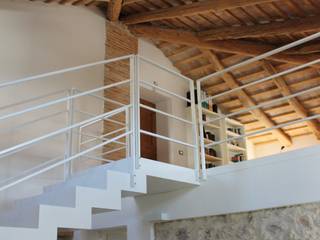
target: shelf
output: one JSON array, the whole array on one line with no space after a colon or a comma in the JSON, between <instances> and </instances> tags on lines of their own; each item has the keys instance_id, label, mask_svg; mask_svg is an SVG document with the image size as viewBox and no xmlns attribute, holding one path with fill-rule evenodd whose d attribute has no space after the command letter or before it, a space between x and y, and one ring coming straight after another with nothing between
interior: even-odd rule
<instances>
[{"instance_id":1,"label":"shelf","mask_svg":"<svg viewBox=\"0 0 320 240\"><path fill-rule=\"evenodd\" d=\"M230 125L241 127L243 127L243 124L238 121L234 120L235 119L226 118L226 122Z\"/></svg>"},{"instance_id":2,"label":"shelf","mask_svg":"<svg viewBox=\"0 0 320 240\"><path fill-rule=\"evenodd\" d=\"M204 143L207 144L215 143L215 141L210 140L206 138L204 138ZM217 146L221 146L219 145L215 145L211 147Z\"/></svg>"},{"instance_id":3,"label":"shelf","mask_svg":"<svg viewBox=\"0 0 320 240\"><path fill-rule=\"evenodd\" d=\"M213 124L207 123L209 124L204 124L204 126L209 128L216 129L220 129L220 126Z\"/></svg>"},{"instance_id":4,"label":"shelf","mask_svg":"<svg viewBox=\"0 0 320 240\"><path fill-rule=\"evenodd\" d=\"M235 137L239 137L240 135L239 134L228 130L227 133L228 136Z\"/></svg>"},{"instance_id":5,"label":"shelf","mask_svg":"<svg viewBox=\"0 0 320 240\"><path fill-rule=\"evenodd\" d=\"M229 150L235 151L246 152L246 149L241 147L230 144L227 144Z\"/></svg>"},{"instance_id":6,"label":"shelf","mask_svg":"<svg viewBox=\"0 0 320 240\"><path fill-rule=\"evenodd\" d=\"M202 112L213 116L219 117L222 116L218 113L217 113L205 108L202 108Z\"/></svg>"},{"instance_id":7,"label":"shelf","mask_svg":"<svg viewBox=\"0 0 320 240\"><path fill-rule=\"evenodd\" d=\"M211 162L222 162L222 158L218 157L215 157L207 154L205 155L206 161Z\"/></svg>"}]
</instances>

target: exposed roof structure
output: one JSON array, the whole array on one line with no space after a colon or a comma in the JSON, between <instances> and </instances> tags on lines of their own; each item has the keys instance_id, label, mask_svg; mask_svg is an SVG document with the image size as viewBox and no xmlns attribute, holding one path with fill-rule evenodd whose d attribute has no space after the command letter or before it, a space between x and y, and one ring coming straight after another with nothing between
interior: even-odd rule
<instances>
[{"instance_id":1,"label":"exposed roof structure","mask_svg":"<svg viewBox=\"0 0 320 240\"><path fill-rule=\"evenodd\" d=\"M181 0L52 0L43 0L43 2L92 6L108 6L107 17L113 21L119 20L128 26L132 33L140 37L151 39L183 74L194 79L198 79L216 71L235 64L316 32L320 29L320 0L205 0L199 1ZM225 112L232 112L273 99L311 88L320 85L320 65L314 65L303 70L256 85L218 99L218 103ZM256 80L282 70L320 58L320 39L299 47L273 56L263 61L249 65L217 79L213 79L207 82L205 88L209 95L213 95ZM237 116L238 120L245 124L247 132L294 120L310 115L320 113L320 92L314 93L297 97L274 106L253 111ZM279 140L283 145L287 145L295 135L315 134L320 139L320 127L318 119L290 126L250 138L254 143L258 143Z\"/></svg>"}]
</instances>

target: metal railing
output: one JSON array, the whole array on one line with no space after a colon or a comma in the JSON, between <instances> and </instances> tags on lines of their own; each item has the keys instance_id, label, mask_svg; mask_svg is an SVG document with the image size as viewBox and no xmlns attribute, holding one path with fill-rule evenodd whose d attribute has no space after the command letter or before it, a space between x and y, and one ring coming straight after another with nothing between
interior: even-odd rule
<instances>
[{"instance_id":1,"label":"metal railing","mask_svg":"<svg viewBox=\"0 0 320 240\"><path fill-rule=\"evenodd\" d=\"M17 124L8 128L0 130L1 134L8 134L17 130L22 131L28 126L37 124L50 125L52 119L58 116L65 118L64 126L39 136L28 139L0 150L0 159L10 158L19 153L18 158L24 158L24 152L29 150L57 137L63 137L61 148L63 154L58 154L51 159L26 170L17 175L4 179L0 184L0 191L10 188L56 168L64 166L63 174L65 180L73 174L73 164L84 159L108 163L114 160L104 157L119 151L125 151L125 159L129 166L129 171L132 177L132 184L134 185L134 178L136 170L140 168L141 151L140 146L140 134L146 134L160 139L189 147L194 150L194 164L195 176L199 180L200 172L198 141L198 136L194 90L194 84L192 80L178 73L140 56L130 55L121 57L38 75L0 83L0 90L35 82L48 81L49 77L63 76L62 74L71 73L81 70L102 66L120 61L128 61L130 68L130 74L129 79L88 90L82 91L76 88L63 90L37 96L1 107L0 111L6 111L18 106L19 109L0 115L0 123L5 121L9 122L13 119L22 119L29 114L37 115L31 120ZM192 131L193 139L192 144L171 137L153 133L140 129L140 107L147 109L168 118L177 120L189 125ZM146 86L150 86L159 91L180 100L191 103L192 116L190 120L175 115L140 103L141 96L140 89ZM191 93L191 99L186 98L167 88L157 86L147 81L139 79L142 70L140 65L142 61L170 74L186 82ZM94 113L78 107L77 101L86 98L94 99L103 104L114 104L114 109L106 112ZM105 95L105 91L128 86L130 88L129 104L122 103ZM107 132L103 131L99 134L88 131L91 127L100 126L104 123L117 124L117 128ZM52 111L51 107L62 106L62 109ZM118 115L124 116L124 122L117 119ZM106 150L106 145L111 146L112 144L116 146ZM44 110L46 114L37 114ZM23 107L27 103L32 106Z\"/></svg>"},{"instance_id":2,"label":"metal railing","mask_svg":"<svg viewBox=\"0 0 320 240\"><path fill-rule=\"evenodd\" d=\"M206 126L217 123L219 121L224 121L249 112L255 110L273 106L287 101L300 96L320 90L320 86L315 87L290 94L291 95L286 94L282 97L256 104L249 107L243 107L244 109L233 112L219 113L215 114L215 117L208 120L203 120L202 116L205 110L204 110L203 105L207 105L211 100L215 104L219 98L227 96L231 94L236 94L240 91L244 91L249 87L256 86L259 84L279 78L315 65L320 63L320 59L316 59L309 62L289 68L289 69L273 74L269 74L269 76L254 80L248 83L232 89L210 96L205 96L202 94L198 94L199 128L204 130ZM320 114L317 114L299 118L299 119L279 124L275 124L271 127L266 127L260 130L254 130L247 133L243 133L230 137L227 136L222 139L205 143L205 137L203 131L200 131L200 144L202 171L206 174L206 155L205 157L206 150L223 144L228 143L241 139L245 139L248 137L257 135L277 129L283 128L292 125L320 118ZM197 81L197 86L198 92L206 92L203 89L204 85L210 80L224 77L224 74L233 74L232 71L245 67L258 61L263 60L275 54L277 54L289 49L318 38L320 37L320 33L314 34L284 46L255 57L249 59L204 77Z\"/></svg>"}]
</instances>

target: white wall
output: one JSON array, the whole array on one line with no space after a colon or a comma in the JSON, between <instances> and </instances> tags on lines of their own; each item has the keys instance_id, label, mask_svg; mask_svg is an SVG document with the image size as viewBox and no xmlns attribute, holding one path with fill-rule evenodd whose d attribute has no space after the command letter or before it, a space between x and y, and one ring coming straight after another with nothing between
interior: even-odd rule
<instances>
[{"instance_id":1,"label":"white wall","mask_svg":"<svg viewBox=\"0 0 320 240\"><path fill-rule=\"evenodd\" d=\"M254 151L254 157L258 158L261 157L277 154L278 153L290 151L307 147L313 146L319 144L320 144L320 141L316 138L314 134L309 134L311 135L305 135L292 138L292 145L282 150L281 149L282 144L277 141L261 144L255 144L253 149Z\"/></svg>"},{"instance_id":2,"label":"white wall","mask_svg":"<svg viewBox=\"0 0 320 240\"><path fill-rule=\"evenodd\" d=\"M123 211L101 214L95 216L95 226L102 228L121 226L128 225L128 239L141 240L153 239L151 230L152 226L148 221L172 220L233 213L251 211L268 208L278 207L320 201L320 192L319 188L320 182L319 170L320 166L320 149L317 147L313 147L275 155L271 157L262 158L255 161L248 161L209 170L208 180L197 187L190 189L182 189L177 191L131 198L123 199ZM143 227L148 228L142 231Z\"/></svg>"},{"instance_id":3,"label":"white wall","mask_svg":"<svg viewBox=\"0 0 320 240\"><path fill-rule=\"evenodd\" d=\"M189 88L189 83L174 75L160 69L152 66L149 64L142 62L141 67L141 79L155 84L160 87L167 89L184 97ZM142 90L142 98L144 98L155 103L157 108L186 119L188 116L186 109L186 102L180 100L165 93L150 88L146 88L149 90ZM168 142L158 141L157 148L158 146L158 156L159 160L179 165L193 167L193 163L188 161L187 153L188 155L187 147L172 143L168 144ZM160 134L184 141L184 142L188 142L187 135L187 131L191 131L191 127L179 121L163 117L163 115L157 114L157 132ZM174 71L179 72L179 70L175 68L167 57L153 44L145 40L139 39L139 55L147 58L165 67ZM183 155L179 155L179 150L183 150Z\"/></svg>"},{"instance_id":4,"label":"white wall","mask_svg":"<svg viewBox=\"0 0 320 240\"><path fill-rule=\"evenodd\" d=\"M0 33L1 37L0 52L0 81L8 81L28 76L79 65L104 59L105 51L105 22L104 17L93 11L80 7L64 6L57 4L46 4L37 2L2 0L0 4ZM0 105L3 106L43 94L74 87L85 90L94 88L103 85L104 70L102 66L85 70L53 77L44 81L38 81L4 89L0 89ZM15 175L31 167L48 160L52 157L63 153L62 148L64 138L61 137L17 154L9 159L1 159L0 174L0 179ZM1 149L11 146L51 131L65 125L66 121L65 115L61 115L46 122L39 122L24 128L23 131L13 131L1 134L0 145ZM41 176L41 182L36 179L6 192L3 197L8 197L12 191L17 197L39 191L39 181L43 184L50 183L62 177L61 170ZM15 118L0 123L0 129L4 130L9 127L47 114L47 111L38 111L37 113L24 115L23 118ZM94 113L101 113L103 104L92 99L86 98L77 103L77 106ZM49 109L50 112L64 110L67 104L61 104ZM14 110L23 109L30 105L25 104L14 108ZM1 114L12 111L2 110Z\"/></svg>"}]
</instances>

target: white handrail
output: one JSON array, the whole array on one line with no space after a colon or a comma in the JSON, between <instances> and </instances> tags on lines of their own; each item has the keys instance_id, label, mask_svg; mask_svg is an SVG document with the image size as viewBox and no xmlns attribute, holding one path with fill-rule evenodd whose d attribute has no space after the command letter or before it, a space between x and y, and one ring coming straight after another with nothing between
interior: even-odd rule
<instances>
[{"instance_id":1,"label":"white handrail","mask_svg":"<svg viewBox=\"0 0 320 240\"><path fill-rule=\"evenodd\" d=\"M140 107L141 107L148 110L153 111L153 112L158 113L162 115L164 115L170 118L172 118L179 121L192 125L193 124L192 122L177 116L168 113L157 109L140 103Z\"/></svg>"},{"instance_id":2,"label":"white handrail","mask_svg":"<svg viewBox=\"0 0 320 240\"><path fill-rule=\"evenodd\" d=\"M205 145L205 147L210 147L216 145L234 140L240 139L246 137L257 135L262 133L285 127L291 125L315 119L320 118L320 114L316 114L318 115L315 115L292 121L285 123L276 125L272 127L268 128L267 128L253 132L246 134L240 135L236 137L228 138L228 139L215 142Z\"/></svg>"},{"instance_id":3,"label":"white handrail","mask_svg":"<svg viewBox=\"0 0 320 240\"><path fill-rule=\"evenodd\" d=\"M108 121L122 126L125 126L125 123L115 120L111 119L104 119L104 121ZM85 111L79 110L76 109L75 112L83 114L89 116L98 116L95 114L93 114Z\"/></svg>"},{"instance_id":4,"label":"white handrail","mask_svg":"<svg viewBox=\"0 0 320 240\"><path fill-rule=\"evenodd\" d=\"M101 135L102 136L97 136L89 135L85 133L78 133L81 134L84 136L90 137L92 138L83 142L81 142L81 145L84 145L89 143L92 142L99 140L107 140L107 138L105 137L112 135L121 131L122 131L126 130L125 126L124 128L117 129L109 133Z\"/></svg>"},{"instance_id":5,"label":"white handrail","mask_svg":"<svg viewBox=\"0 0 320 240\"><path fill-rule=\"evenodd\" d=\"M20 149L24 149L29 146L39 142L55 136L68 131L69 130L79 127L85 124L98 119L101 119L109 117L119 113L123 111L128 107L124 106L114 110L97 116L75 124L52 132L34 139L25 142L6 149L0 151L0 158L9 153L16 151Z\"/></svg>"},{"instance_id":6,"label":"white handrail","mask_svg":"<svg viewBox=\"0 0 320 240\"><path fill-rule=\"evenodd\" d=\"M197 80L197 81L201 82L200 83L209 79L214 78L221 76L226 73L239 68L241 67L260 60L264 59L281 52L291 48L295 47L304 43L320 37L320 32L311 35L304 38L291 43L275 49L267 52L258 56L254 57L242 62L229 67L222 70L206 76Z\"/></svg>"},{"instance_id":7,"label":"white handrail","mask_svg":"<svg viewBox=\"0 0 320 240\"><path fill-rule=\"evenodd\" d=\"M68 112L65 110L61 110L63 111L54 112L56 113L51 114L38 118L23 123L10 128L2 129L1 128L0 133L4 134L2 133L13 131L27 126L35 123L41 121L58 116L62 114L64 114Z\"/></svg>"},{"instance_id":8,"label":"white handrail","mask_svg":"<svg viewBox=\"0 0 320 240\"><path fill-rule=\"evenodd\" d=\"M0 121L3 120L23 114L33 111L41 109L60 103L65 102L69 100L75 99L80 97L88 95L88 94L97 92L101 91L114 87L121 85L126 84L130 82L130 80L124 80L126 81L119 82L105 86L101 87L91 90L86 91L81 93L69 96L55 100L42 104L32 107L19 111L9 114L2 116L0 116Z\"/></svg>"},{"instance_id":9,"label":"white handrail","mask_svg":"<svg viewBox=\"0 0 320 240\"><path fill-rule=\"evenodd\" d=\"M184 142L176 139L165 136L158 134L154 133L144 130L140 129L140 133L148 135L153 137L158 138L169 141L179 144L187 146L193 148L197 147L196 146L189 143Z\"/></svg>"},{"instance_id":10,"label":"white handrail","mask_svg":"<svg viewBox=\"0 0 320 240\"><path fill-rule=\"evenodd\" d=\"M129 131L105 142L104 142L93 147L85 150L70 157L60 161L42 169L35 172L19 179L13 182L0 187L0 192L16 185L27 180L39 175L50 170L76 159L87 154L87 153L91 152L108 144L109 144L114 141L127 136L128 134L129 136L132 132L133 131Z\"/></svg>"},{"instance_id":11,"label":"white handrail","mask_svg":"<svg viewBox=\"0 0 320 240\"><path fill-rule=\"evenodd\" d=\"M318 59L313 61L312 61L289 69L275 74L269 76L255 81L249 83L229 90L213 96L211 96L202 100L202 102L203 102L215 99L228 94L235 92L254 85L270 80L271 80L275 78L280 77L289 73L291 73L307 67L315 64L320 63L320 59Z\"/></svg>"},{"instance_id":12,"label":"white handrail","mask_svg":"<svg viewBox=\"0 0 320 240\"><path fill-rule=\"evenodd\" d=\"M140 80L141 85L146 85L161 91L173 96L182 100L190 103L191 101L191 100L187 98L175 93L163 88L156 85L152 83L150 83L146 81Z\"/></svg>"},{"instance_id":13,"label":"white handrail","mask_svg":"<svg viewBox=\"0 0 320 240\"><path fill-rule=\"evenodd\" d=\"M73 100L85 96L91 96L100 100L116 104L122 106L114 110L98 115L78 109L70 108L62 112L75 113L79 113L90 116L86 120L76 123L67 119L67 126L15 145L0 151L0 158L22 151L42 141L52 138L61 134L72 134L78 128L81 135L91 137L86 143L97 140L102 140L102 142L94 142L94 146L82 151L79 147L75 155L72 148L73 140L72 136L65 140L65 159L57 162L49 162L36 168L30 170L27 175L20 176L10 180L9 184L0 185L0 191L6 189L63 164L69 163L74 159L84 156L97 160L109 162L109 160L96 156L89 156L88 153L104 146L112 142L119 143L118 139L126 137L126 142L120 147L101 154L107 154L127 148L127 157L129 161L132 178L132 182L134 182L134 173L140 166L140 133L150 134L158 138L193 148L197 157L197 140L194 145L179 140L164 136L147 132L140 129L140 116L139 112L140 86L144 84L171 95L190 103L194 100L194 96L189 99L173 92L148 83L143 83L140 78L140 60L174 75L188 83L190 91L194 85L193 80L179 73L143 57L135 55L129 55L121 57L97 62L69 68L10 81L0 82L0 89L26 83L43 78L54 76L100 65L128 59L130 60L130 79L85 91L74 89L77 93L72 92L69 96L64 96L48 101L39 103L35 102L31 107L28 106L24 109L13 112L0 116L0 121L19 116L30 112L48 108L56 104L66 103L73 104ZM112 133L107 133L101 136L96 136L88 134L82 132L82 128L93 124L100 121L108 121L119 124L125 127L112 132L118 132L119 135L111 139L105 138ZM126 105L106 96L100 96L94 93L119 86L130 83L130 104ZM194 131L196 124L194 118L190 121L166 112L154 108L153 111L186 123L191 124ZM118 114L123 112L126 114L126 124L112 119ZM51 93L42 96L38 96L27 100L29 102L52 95ZM9 108L17 105L20 103L15 103L5 107ZM82 144L80 136L78 140L79 146ZM199 171L199 166L195 166L195 172ZM64 169L71 169L71 165L66 167ZM141 104L141 107L147 108L149 107ZM46 116L35 121L48 118ZM49 115L54 116L61 112ZM198 164L197 159L195 159L195 164ZM122 134L122 130L127 132ZM198 177L197 172L194 176Z\"/></svg>"},{"instance_id":14,"label":"white handrail","mask_svg":"<svg viewBox=\"0 0 320 240\"><path fill-rule=\"evenodd\" d=\"M104 60L96 62L68 68L62 70L54 71L47 73L37 75L29 77L19 79L10 81L5 81L1 83L0 84L0 88L6 87L23 83L39 79L48 77L62 74L79 70L96 66L101 65L109 64L110 63L127 59L129 59L135 55L127 55L121 57L115 58L108 60Z\"/></svg>"},{"instance_id":15,"label":"white handrail","mask_svg":"<svg viewBox=\"0 0 320 240\"><path fill-rule=\"evenodd\" d=\"M124 106L126 105L118 101L116 101L112 99L101 96L94 94L88 94L88 96L91 96L97 99L107 102L113 103L120 106ZM74 90L77 92L83 92L83 91L76 89Z\"/></svg>"},{"instance_id":16,"label":"white handrail","mask_svg":"<svg viewBox=\"0 0 320 240\"><path fill-rule=\"evenodd\" d=\"M0 111L1 110L8 108L14 107L19 105L26 104L26 103L38 100L49 97L56 95L57 95L64 92L67 93L68 90L64 89L65 90L61 90L46 94L42 95L27 99L28 100L23 100L12 104L0 107Z\"/></svg>"},{"instance_id":17,"label":"white handrail","mask_svg":"<svg viewBox=\"0 0 320 240\"><path fill-rule=\"evenodd\" d=\"M290 95L279 98L258 104L248 108L246 108L242 110L221 116L204 122L204 124L208 124L216 121L230 117L231 117L244 113L260 108L264 107L271 106L279 102L280 102L294 98L317 90L320 90L320 86L319 86L312 88L295 93Z\"/></svg>"},{"instance_id":18,"label":"white handrail","mask_svg":"<svg viewBox=\"0 0 320 240\"><path fill-rule=\"evenodd\" d=\"M109 140L109 138L103 137L101 137L85 133L82 133L80 132L76 134L87 137L91 137L92 139L89 140L94 140L92 141L82 142L81 145L85 145L86 144L94 141L96 140L100 140L104 141ZM125 143L124 142L116 141L114 142L121 145L125 145Z\"/></svg>"},{"instance_id":19,"label":"white handrail","mask_svg":"<svg viewBox=\"0 0 320 240\"><path fill-rule=\"evenodd\" d=\"M155 66L168 72L179 77L179 79L187 80L189 82L195 82L192 79L185 76L178 72L172 70L157 63L151 60L140 55L137 55L137 57L143 61Z\"/></svg>"}]
</instances>

